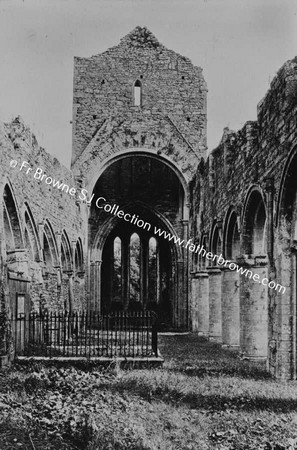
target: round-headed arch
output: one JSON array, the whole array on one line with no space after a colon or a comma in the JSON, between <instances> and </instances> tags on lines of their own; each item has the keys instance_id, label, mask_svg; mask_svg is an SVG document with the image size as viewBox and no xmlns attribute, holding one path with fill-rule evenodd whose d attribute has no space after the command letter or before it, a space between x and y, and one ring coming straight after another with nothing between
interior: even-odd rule
<instances>
[{"instance_id":1,"label":"round-headed arch","mask_svg":"<svg viewBox=\"0 0 297 450\"><path fill-rule=\"evenodd\" d=\"M243 251L245 254L256 255L264 255L266 252L266 239L265 235L266 229L266 208L263 193L259 186L251 186L247 194L242 215L242 231Z\"/></svg>"},{"instance_id":2,"label":"round-headed arch","mask_svg":"<svg viewBox=\"0 0 297 450\"><path fill-rule=\"evenodd\" d=\"M7 182L4 187L3 192L3 220L6 243L7 250L14 250L18 248L23 248L24 239L21 224L20 215L16 200L10 182Z\"/></svg>"},{"instance_id":3,"label":"round-headed arch","mask_svg":"<svg viewBox=\"0 0 297 450\"><path fill-rule=\"evenodd\" d=\"M58 250L56 240L52 227L49 221L47 219L44 224L43 243L43 248L44 258L45 262L48 267L59 267Z\"/></svg>"},{"instance_id":4,"label":"round-headed arch","mask_svg":"<svg viewBox=\"0 0 297 450\"><path fill-rule=\"evenodd\" d=\"M275 223L276 227L281 225L281 219L285 219L287 231L290 233L291 230L289 230L293 216L293 212L296 200L296 193L297 159L297 146L295 146L290 153L287 159L284 167L282 173L276 208Z\"/></svg>"},{"instance_id":5,"label":"round-headed arch","mask_svg":"<svg viewBox=\"0 0 297 450\"><path fill-rule=\"evenodd\" d=\"M183 218L188 219L189 190L189 184L190 180L186 173L181 172L180 168L172 162L170 158L164 154L161 155L157 154L155 150L145 149L138 149L121 150L105 159L103 164L99 168L96 165L89 171L86 182L87 185L86 188L88 190L89 196L92 193L98 180L108 167L117 162L121 160L126 158L137 157L147 157L157 161L166 165L174 172L178 179L182 187L183 191L184 199Z\"/></svg>"},{"instance_id":6,"label":"round-headed arch","mask_svg":"<svg viewBox=\"0 0 297 450\"><path fill-rule=\"evenodd\" d=\"M224 221L223 236L223 242L224 256L229 259L234 259L240 255L240 236L238 222L239 217L234 207L230 206L228 210Z\"/></svg>"}]
</instances>

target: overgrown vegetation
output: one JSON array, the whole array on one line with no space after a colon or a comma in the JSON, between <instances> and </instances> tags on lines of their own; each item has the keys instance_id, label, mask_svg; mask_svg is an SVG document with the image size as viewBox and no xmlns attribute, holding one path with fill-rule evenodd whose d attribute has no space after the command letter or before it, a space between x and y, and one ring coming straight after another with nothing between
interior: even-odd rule
<instances>
[{"instance_id":1,"label":"overgrown vegetation","mask_svg":"<svg viewBox=\"0 0 297 450\"><path fill-rule=\"evenodd\" d=\"M0 448L4 450L13 449L86 449L90 450L127 449L131 450L160 449L168 450L179 449L197 450L212 449L229 450L258 449L266 450L297 449L297 391L295 382L282 383L271 380L262 363L254 363L239 360L237 353L221 350L219 346L200 339L194 335L161 337L161 350L166 362L162 369L149 370L121 371L117 365L105 369L44 366L32 363L26 366L16 365L8 371L0 373Z\"/></svg>"}]
</instances>

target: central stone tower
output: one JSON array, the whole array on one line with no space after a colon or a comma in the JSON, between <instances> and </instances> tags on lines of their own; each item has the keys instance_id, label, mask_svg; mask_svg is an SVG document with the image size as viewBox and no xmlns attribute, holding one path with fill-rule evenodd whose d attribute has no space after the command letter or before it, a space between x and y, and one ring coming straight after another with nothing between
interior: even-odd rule
<instances>
[{"instance_id":1,"label":"central stone tower","mask_svg":"<svg viewBox=\"0 0 297 450\"><path fill-rule=\"evenodd\" d=\"M103 53L89 58L75 58L74 71L73 138L72 169L90 195L101 196L110 204L116 204L129 213L136 214L151 225L150 232L141 231L119 218L112 217L92 203L88 211L89 277L89 304L91 309L109 310L115 307L121 309L155 307L171 325L185 327L189 325L188 256L184 247L156 235L154 231L158 228L186 240L188 236L189 183L195 173L200 159L206 155L206 100L207 88L200 67L194 67L189 59L165 48L146 27L137 27L115 46Z\"/></svg>"}]
</instances>

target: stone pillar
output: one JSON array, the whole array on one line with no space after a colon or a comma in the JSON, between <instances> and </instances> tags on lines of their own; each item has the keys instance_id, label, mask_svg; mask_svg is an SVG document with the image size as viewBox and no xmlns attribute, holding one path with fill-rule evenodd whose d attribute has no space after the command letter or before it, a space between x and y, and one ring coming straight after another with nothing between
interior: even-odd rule
<instances>
[{"instance_id":1,"label":"stone pillar","mask_svg":"<svg viewBox=\"0 0 297 450\"><path fill-rule=\"evenodd\" d=\"M73 312L74 308L74 301L73 284L73 271L69 271L67 272L68 278L68 293L69 303L68 308L69 306L69 312Z\"/></svg>"},{"instance_id":2,"label":"stone pillar","mask_svg":"<svg viewBox=\"0 0 297 450\"><path fill-rule=\"evenodd\" d=\"M193 272L190 274L192 275L191 282L191 327L192 331L197 332L198 332L198 287L199 283L198 274L199 273Z\"/></svg>"},{"instance_id":3,"label":"stone pillar","mask_svg":"<svg viewBox=\"0 0 297 450\"><path fill-rule=\"evenodd\" d=\"M239 287L239 275L236 271L232 271L225 266L222 270L222 343L227 346L238 347L240 343L240 310Z\"/></svg>"},{"instance_id":4,"label":"stone pillar","mask_svg":"<svg viewBox=\"0 0 297 450\"><path fill-rule=\"evenodd\" d=\"M222 338L222 314L221 293L222 295L221 270L216 267L208 267L207 270L209 278L209 335L210 339L221 342Z\"/></svg>"},{"instance_id":5,"label":"stone pillar","mask_svg":"<svg viewBox=\"0 0 297 450\"><path fill-rule=\"evenodd\" d=\"M183 307L182 322L182 326L189 329L190 319L190 308L189 299L190 279L189 275L190 271L189 262L190 262L189 253L188 249L182 247L184 251L183 252L184 263L183 264L183 290L182 299ZM183 236L184 242L187 242L189 237L189 223L188 219L182 220L183 232ZM186 205L188 211L189 205Z\"/></svg>"},{"instance_id":6,"label":"stone pillar","mask_svg":"<svg viewBox=\"0 0 297 450\"><path fill-rule=\"evenodd\" d=\"M101 261L96 261L95 264L95 270L94 293L95 298L94 299L94 312L95 310L98 314L100 311L100 300L101 294L100 278L101 272Z\"/></svg>"},{"instance_id":7,"label":"stone pillar","mask_svg":"<svg viewBox=\"0 0 297 450\"><path fill-rule=\"evenodd\" d=\"M173 321L175 326L180 327L184 326L184 319L185 313L184 315L185 309L183 293L184 295L183 287L184 289L184 262L182 261L178 261L177 264L177 306L176 310L175 317L173 317Z\"/></svg>"},{"instance_id":8,"label":"stone pillar","mask_svg":"<svg viewBox=\"0 0 297 450\"><path fill-rule=\"evenodd\" d=\"M94 311L94 306L95 308L94 301L94 291L95 273L95 264L94 262L90 262L89 275L89 298L88 311Z\"/></svg>"},{"instance_id":9,"label":"stone pillar","mask_svg":"<svg viewBox=\"0 0 297 450\"><path fill-rule=\"evenodd\" d=\"M241 265L249 271L247 276L241 275L240 286L240 344L241 350L244 356L251 359L266 359L267 355L268 341L268 316L267 312L268 294L268 287L262 284L263 279L268 278L267 261L264 257L260 257L253 260L247 260ZM252 276L249 275L251 271Z\"/></svg>"},{"instance_id":10,"label":"stone pillar","mask_svg":"<svg viewBox=\"0 0 297 450\"><path fill-rule=\"evenodd\" d=\"M205 271L200 271L193 274L192 283L192 330L196 332L202 336L209 336L209 290L208 273Z\"/></svg>"},{"instance_id":11,"label":"stone pillar","mask_svg":"<svg viewBox=\"0 0 297 450\"><path fill-rule=\"evenodd\" d=\"M272 178L266 178L265 181L264 190L266 194L266 204L267 202L266 211L266 218L267 222L266 226L267 232L267 248L268 262L270 266L274 266L273 259L273 246L274 242L273 237L274 237L273 226L273 212L274 214L273 205L273 199L274 183Z\"/></svg>"}]
</instances>

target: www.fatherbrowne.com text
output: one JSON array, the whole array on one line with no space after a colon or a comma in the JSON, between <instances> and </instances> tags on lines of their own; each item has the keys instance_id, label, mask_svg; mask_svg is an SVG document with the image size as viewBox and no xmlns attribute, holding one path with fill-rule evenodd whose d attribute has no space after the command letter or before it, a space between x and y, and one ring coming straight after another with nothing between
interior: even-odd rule
<instances>
[{"instance_id":1,"label":"www.fatherbrowne.com text","mask_svg":"<svg viewBox=\"0 0 297 450\"><path fill-rule=\"evenodd\" d=\"M226 267L230 270L235 271L240 274L261 284L284 294L287 288L266 278L261 279L259 274L245 268L239 266L235 263L229 260L225 260L221 254L219 256L208 251L202 246L194 244L191 238L186 242L175 235L155 227L153 228L154 235L161 237L178 245L211 261L216 262L218 266ZM89 204L94 200L94 192L89 198L87 189L77 190L76 186L71 187L62 181L54 179L53 177L47 175L43 169L39 167L33 169L27 161L23 161L19 170L31 175L35 179L64 192ZM96 207L123 220L146 230L150 231L152 227L150 223L143 220L137 215L128 213L120 209L119 205L106 203L107 200L103 197L98 197L95 201ZM19 165L16 160L10 160L10 167L15 168Z\"/></svg>"}]
</instances>

